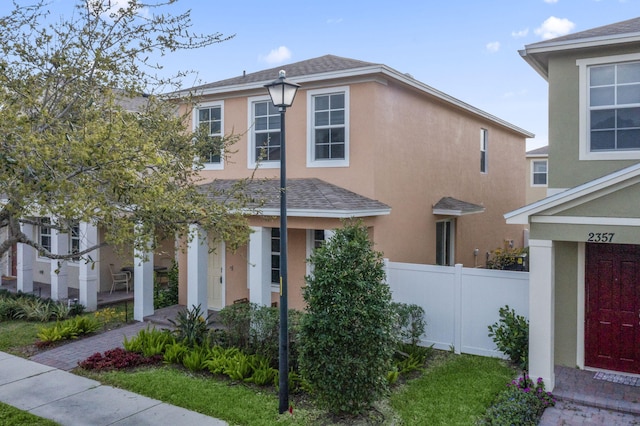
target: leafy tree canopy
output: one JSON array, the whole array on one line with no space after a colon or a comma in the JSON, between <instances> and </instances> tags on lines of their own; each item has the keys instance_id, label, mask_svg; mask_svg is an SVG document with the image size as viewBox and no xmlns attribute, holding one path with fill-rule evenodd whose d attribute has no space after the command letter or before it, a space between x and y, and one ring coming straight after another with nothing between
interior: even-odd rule
<instances>
[{"instance_id":1,"label":"leafy tree canopy","mask_svg":"<svg viewBox=\"0 0 640 426\"><path fill-rule=\"evenodd\" d=\"M0 228L8 229L8 238L0 244L0 256L16 242L28 244L49 258L64 259L80 255L49 252L34 238L21 232L21 223L35 224L38 217L52 216L51 226L67 233L78 220L98 225L104 230L104 243L120 247L153 247L159 235L184 235L189 224L198 223L212 235L227 240L233 247L245 240L249 232L241 215L229 213L240 211L242 200L223 205L198 189L199 153L213 147L219 150L233 143L234 136L212 141L204 131L191 132L188 123L168 97L157 95L175 90L184 73L169 78L158 76L162 66L148 58L160 58L172 51L205 47L229 39L221 34L192 34L189 12L173 16L162 11L176 0L151 4L130 0L125 5L112 7L111 0L78 0L71 17L51 17L48 5L42 1L32 6L22 6L15 2L12 14L0 18L0 196Z\"/></svg>"}]
</instances>

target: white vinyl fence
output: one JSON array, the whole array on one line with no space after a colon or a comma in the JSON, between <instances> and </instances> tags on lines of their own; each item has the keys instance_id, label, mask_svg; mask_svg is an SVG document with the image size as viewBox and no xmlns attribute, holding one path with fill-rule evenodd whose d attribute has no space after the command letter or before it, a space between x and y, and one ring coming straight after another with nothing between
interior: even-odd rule
<instances>
[{"instance_id":1,"label":"white vinyl fence","mask_svg":"<svg viewBox=\"0 0 640 426\"><path fill-rule=\"evenodd\" d=\"M488 327L499 320L499 308L508 305L515 310L517 314L528 318L528 298L529 272L522 272L468 268L457 265L453 267L402 263L386 261L387 280L395 302L420 305L425 311L426 329L420 344L446 350L453 349L457 353L466 353L486 356L503 357L488 334Z\"/></svg>"}]
</instances>

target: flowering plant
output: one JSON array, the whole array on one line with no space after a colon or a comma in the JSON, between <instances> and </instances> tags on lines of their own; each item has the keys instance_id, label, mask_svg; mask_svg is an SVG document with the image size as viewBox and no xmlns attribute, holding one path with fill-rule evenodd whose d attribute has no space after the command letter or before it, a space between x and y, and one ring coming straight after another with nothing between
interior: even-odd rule
<instances>
[{"instance_id":1,"label":"flowering plant","mask_svg":"<svg viewBox=\"0 0 640 426\"><path fill-rule=\"evenodd\" d=\"M534 384L533 380L524 372L522 376L508 384L509 387L515 387L525 393L533 394L540 403L540 408L543 409L550 406L554 406L556 401L551 392L546 392L543 379L539 377Z\"/></svg>"}]
</instances>

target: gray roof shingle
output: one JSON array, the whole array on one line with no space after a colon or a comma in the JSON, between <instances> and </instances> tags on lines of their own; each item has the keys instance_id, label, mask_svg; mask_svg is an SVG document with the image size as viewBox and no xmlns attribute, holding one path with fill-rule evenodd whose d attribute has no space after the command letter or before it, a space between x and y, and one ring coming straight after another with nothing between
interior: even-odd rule
<instances>
[{"instance_id":1,"label":"gray roof shingle","mask_svg":"<svg viewBox=\"0 0 640 426\"><path fill-rule=\"evenodd\" d=\"M481 213L486 210L483 206L456 199L452 197L442 197L433 207L434 214L447 214L459 216L468 214Z\"/></svg>"},{"instance_id":2,"label":"gray roof shingle","mask_svg":"<svg viewBox=\"0 0 640 426\"><path fill-rule=\"evenodd\" d=\"M369 216L376 216L382 214L389 214L391 208L385 204L316 178L287 179L287 211L299 211L295 215L309 217L314 217L322 212L324 218L328 212L334 217ZM238 188L243 188L243 195L247 197L252 201L248 207L263 211L267 211L271 214L278 212L280 207L280 179L256 179L248 181L243 186L241 180L233 179L217 179L210 183L201 185L201 190L217 201L224 202Z\"/></svg>"},{"instance_id":3,"label":"gray roof shingle","mask_svg":"<svg viewBox=\"0 0 640 426\"><path fill-rule=\"evenodd\" d=\"M575 33L528 45L528 47L534 47L544 44L587 39L593 38L610 37L626 34L639 33L640 31L640 17L627 20L586 30Z\"/></svg>"}]
</instances>

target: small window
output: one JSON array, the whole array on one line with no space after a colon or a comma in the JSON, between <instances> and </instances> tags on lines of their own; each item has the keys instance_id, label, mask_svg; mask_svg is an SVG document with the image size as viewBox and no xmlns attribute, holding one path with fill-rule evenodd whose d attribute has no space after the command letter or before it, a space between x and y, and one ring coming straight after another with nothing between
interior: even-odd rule
<instances>
[{"instance_id":1,"label":"small window","mask_svg":"<svg viewBox=\"0 0 640 426\"><path fill-rule=\"evenodd\" d=\"M50 224L51 224L50 218L44 217L39 219L40 225L38 228L39 237L38 238L39 244L45 249L50 252L52 247L52 237Z\"/></svg>"},{"instance_id":2,"label":"small window","mask_svg":"<svg viewBox=\"0 0 640 426\"><path fill-rule=\"evenodd\" d=\"M69 245L71 255L80 251L80 228L78 222L74 222L71 226L69 237L70 238ZM74 257L73 260L78 261L80 257Z\"/></svg>"},{"instance_id":3,"label":"small window","mask_svg":"<svg viewBox=\"0 0 640 426\"><path fill-rule=\"evenodd\" d=\"M271 282L274 284L280 284L280 228L272 228L271 231Z\"/></svg>"},{"instance_id":4,"label":"small window","mask_svg":"<svg viewBox=\"0 0 640 426\"><path fill-rule=\"evenodd\" d=\"M261 167L278 167L281 154L281 140L280 135L281 127L279 110L274 106L270 100L257 100L251 103L252 125L252 144L250 164L254 165L259 163Z\"/></svg>"},{"instance_id":5,"label":"small window","mask_svg":"<svg viewBox=\"0 0 640 426\"><path fill-rule=\"evenodd\" d=\"M207 143L200 147L199 152L199 158L203 161L205 169L219 169L222 165L223 114L223 109L222 102L210 105L205 105L198 107L195 113L195 126L202 129L208 136Z\"/></svg>"},{"instance_id":6,"label":"small window","mask_svg":"<svg viewBox=\"0 0 640 426\"><path fill-rule=\"evenodd\" d=\"M325 240L325 231L323 230L314 230L314 239L313 244L314 248L318 248L322 246L324 244Z\"/></svg>"},{"instance_id":7,"label":"small window","mask_svg":"<svg viewBox=\"0 0 640 426\"><path fill-rule=\"evenodd\" d=\"M488 143L488 129L481 129L480 134L480 169L481 173L487 173L488 159L487 155Z\"/></svg>"},{"instance_id":8,"label":"small window","mask_svg":"<svg viewBox=\"0 0 640 426\"><path fill-rule=\"evenodd\" d=\"M547 170L548 164L547 160L536 160L532 162L532 186L547 186Z\"/></svg>"}]
</instances>

